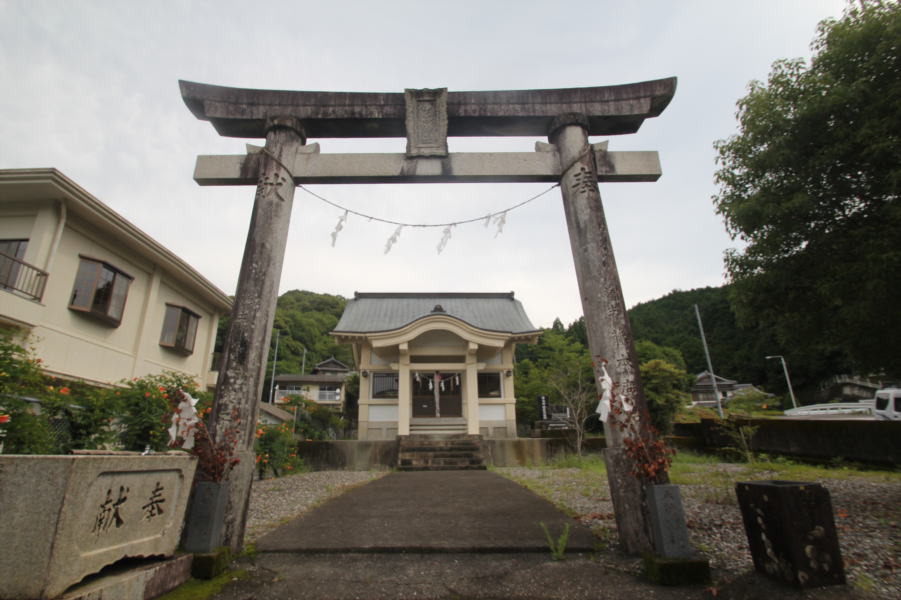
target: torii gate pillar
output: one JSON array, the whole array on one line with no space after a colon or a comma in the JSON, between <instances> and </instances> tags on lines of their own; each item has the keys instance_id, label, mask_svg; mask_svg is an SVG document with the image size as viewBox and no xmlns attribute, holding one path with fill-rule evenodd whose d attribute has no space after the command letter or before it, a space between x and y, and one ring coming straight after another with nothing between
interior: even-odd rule
<instances>
[{"instance_id":1,"label":"torii gate pillar","mask_svg":"<svg viewBox=\"0 0 901 600\"><path fill-rule=\"evenodd\" d=\"M217 383L216 398L210 420L210 430L214 440L235 439L235 454L239 461L229 476L229 497L222 530L222 543L237 553L242 546L255 465L254 440L261 396L281 273L287 242L295 185L284 166L305 144L304 129L296 118L268 118L266 125L266 139L254 201L254 205L231 317L231 323L223 350L222 364Z\"/></svg>"},{"instance_id":2,"label":"torii gate pillar","mask_svg":"<svg viewBox=\"0 0 901 600\"><path fill-rule=\"evenodd\" d=\"M584 115L573 113L558 116L551 125L549 139L559 154L563 171L560 182L565 214L578 283L589 347L595 369L596 378L600 379L602 361L606 361L610 376L616 384L615 397L628 398L640 415L648 414L640 384L632 335L599 190L595 156L588 139L588 120ZM653 538L643 486L632 474L632 460L624 454L623 433L616 425L617 419L615 415L608 418L604 425L607 448L604 453L620 541L627 553L653 552ZM639 418L636 422L641 436L648 438L648 423Z\"/></svg>"}]
</instances>

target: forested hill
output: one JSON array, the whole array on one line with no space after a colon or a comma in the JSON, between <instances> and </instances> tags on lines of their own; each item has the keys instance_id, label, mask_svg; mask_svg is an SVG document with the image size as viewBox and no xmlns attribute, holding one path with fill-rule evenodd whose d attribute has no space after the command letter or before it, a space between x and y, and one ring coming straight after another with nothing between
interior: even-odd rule
<instances>
[{"instance_id":1,"label":"forested hill","mask_svg":"<svg viewBox=\"0 0 901 600\"><path fill-rule=\"evenodd\" d=\"M305 372L309 374L314 365L333 356L353 369L354 365L350 346L337 344L329 334L334 328L343 312L347 300L341 296L297 290L292 290L281 295L277 301L276 313L265 378L265 390L268 398L269 380L271 376L276 343L278 338L278 350L276 374L300 373L304 362L304 348L306 348ZM220 320L216 349L220 352L228 331L229 321L227 317Z\"/></svg>"},{"instance_id":2,"label":"forested hill","mask_svg":"<svg viewBox=\"0 0 901 600\"><path fill-rule=\"evenodd\" d=\"M306 349L305 373L309 373L316 364L333 356L353 369L354 365L350 346L339 344L329 334L335 327L344 310L347 300L341 296L297 290L291 290L278 297L270 355L268 374L272 373L272 360L274 352L277 332L279 332L278 362L275 374L300 373L303 364L304 346Z\"/></svg>"},{"instance_id":3,"label":"forested hill","mask_svg":"<svg viewBox=\"0 0 901 600\"><path fill-rule=\"evenodd\" d=\"M728 378L746 382L765 384L771 365L766 365L764 356L771 354L780 354L779 349L762 340L759 332L742 330L737 324L727 296L728 288L724 286L700 288L688 291L674 291L658 299L639 304L628 311L635 340L648 340L662 346L668 346L680 350L686 362L687 372L695 374L707 370L694 305L698 305L701 315L715 373Z\"/></svg>"},{"instance_id":4,"label":"forested hill","mask_svg":"<svg viewBox=\"0 0 901 600\"><path fill-rule=\"evenodd\" d=\"M730 299L730 286L700 288L687 291L674 291L658 299L636 305L628 312L635 340L649 340L659 345L672 347L680 350L686 362L688 372L696 374L707 369L694 308L695 303L699 307L715 374L744 383L752 383L775 393L785 393L786 387L780 361L765 359L769 355L784 355L789 365L794 390L808 396L816 389L819 383L845 371L828 348L805 351L796 347L788 347L777 339L771 324L760 322L744 327L738 324Z\"/></svg>"}]
</instances>

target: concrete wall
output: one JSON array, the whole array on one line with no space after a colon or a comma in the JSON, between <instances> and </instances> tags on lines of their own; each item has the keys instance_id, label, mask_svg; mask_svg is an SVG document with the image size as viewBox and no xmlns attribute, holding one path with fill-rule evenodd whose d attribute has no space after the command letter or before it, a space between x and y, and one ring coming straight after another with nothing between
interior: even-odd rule
<instances>
[{"instance_id":1,"label":"concrete wall","mask_svg":"<svg viewBox=\"0 0 901 600\"><path fill-rule=\"evenodd\" d=\"M305 441L297 443L298 455L302 457L308 467L314 470L354 470L391 469L397 466L397 439L382 441L363 441L353 440L331 441ZM482 441L483 453L487 464L494 466L530 466L546 464L555 455L569 452L566 441L558 439L522 438L520 439L492 439ZM588 451L600 451L597 447Z\"/></svg>"},{"instance_id":2,"label":"concrete wall","mask_svg":"<svg viewBox=\"0 0 901 600\"><path fill-rule=\"evenodd\" d=\"M793 456L806 459L827 460L837 458L872 464L896 466L901 462L901 422L858 420L843 420L749 419L739 423L758 427L751 445L756 452ZM716 420L703 420L700 424L690 429L683 426L676 431L682 435L693 429L708 449L731 445L727 438L718 430Z\"/></svg>"},{"instance_id":3,"label":"concrete wall","mask_svg":"<svg viewBox=\"0 0 901 600\"><path fill-rule=\"evenodd\" d=\"M398 458L398 445L396 439L388 441L369 441L347 440L323 441L303 441L298 443L297 448L298 454L304 461L307 467L317 471L322 470L338 470L361 471L376 469L388 469L396 466Z\"/></svg>"}]
</instances>

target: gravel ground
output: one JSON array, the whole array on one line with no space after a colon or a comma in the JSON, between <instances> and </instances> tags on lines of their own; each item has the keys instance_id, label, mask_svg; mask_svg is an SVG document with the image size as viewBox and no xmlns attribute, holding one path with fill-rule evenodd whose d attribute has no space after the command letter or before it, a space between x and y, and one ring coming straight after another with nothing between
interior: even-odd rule
<instances>
[{"instance_id":1,"label":"gravel ground","mask_svg":"<svg viewBox=\"0 0 901 600\"><path fill-rule=\"evenodd\" d=\"M894 481L878 482L863 478L851 477L819 481L830 491L847 577L857 597L901 598L901 483ZM716 586L745 578L753 568L733 488L735 480L768 479L767 473L754 472L751 477L743 466L730 464L703 465L705 484L682 484L682 493L691 542L710 559ZM641 561L616 552L616 527L605 476L570 468L496 468L495 472L515 480L550 500L591 528L607 551L598 553L596 560L609 568L637 575L641 569ZM255 482L250 503L247 540L253 542L265 533L350 488L383 476L386 472L321 471Z\"/></svg>"},{"instance_id":2,"label":"gravel ground","mask_svg":"<svg viewBox=\"0 0 901 600\"><path fill-rule=\"evenodd\" d=\"M830 492L847 579L852 586L886 598L901 598L901 482L877 482L863 478L853 477L818 481ZM772 478L776 475L756 472L750 477L741 464L704 465L706 480L715 481L713 485L691 484L681 486L684 508L691 542L710 559L715 581L728 582L753 569L741 516L733 490L735 481ZM608 556L600 556L601 561L618 563L621 568L640 570L640 561L629 562L612 550L616 541L616 527L606 477L574 469L522 468L497 468L496 472L515 480L550 500L586 524L611 550Z\"/></svg>"}]
</instances>

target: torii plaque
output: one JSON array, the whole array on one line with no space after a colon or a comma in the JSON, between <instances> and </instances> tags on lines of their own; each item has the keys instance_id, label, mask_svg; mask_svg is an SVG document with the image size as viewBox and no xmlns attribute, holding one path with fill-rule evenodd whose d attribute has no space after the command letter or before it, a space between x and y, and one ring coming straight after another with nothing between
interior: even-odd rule
<instances>
[{"instance_id":1,"label":"torii plaque","mask_svg":"<svg viewBox=\"0 0 901 600\"><path fill-rule=\"evenodd\" d=\"M227 429L239 430L241 464L233 472L224 543L237 551L242 545L253 470L253 440L295 186L309 183L560 182L589 343L600 385L602 361L606 361L618 397L632 401L639 416L647 413L640 386L632 337L599 192L598 181L656 181L661 174L657 152L607 152L607 144L589 144L589 136L635 133L646 118L660 115L675 92L676 78L615 86L540 90L449 92L445 89L407 90L401 93L343 93L240 89L180 81L182 97L196 118L210 121L219 134L232 137L265 138L265 148L249 147L246 156L198 156L194 179L201 185L257 185L255 202L218 383L211 430L215 437ZM655 551L644 488L631 474L632 464L614 413L605 422L608 474L621 544L628 553ZM535 152L487 153L449 153L447 136L546 136L551 144L537 142ZM323 154L317 144L306 145L307 138L407 137L405 154ZM646 419L637 417L638 431L630 434L652 439Z\"/></svg>"}]
</instances>

